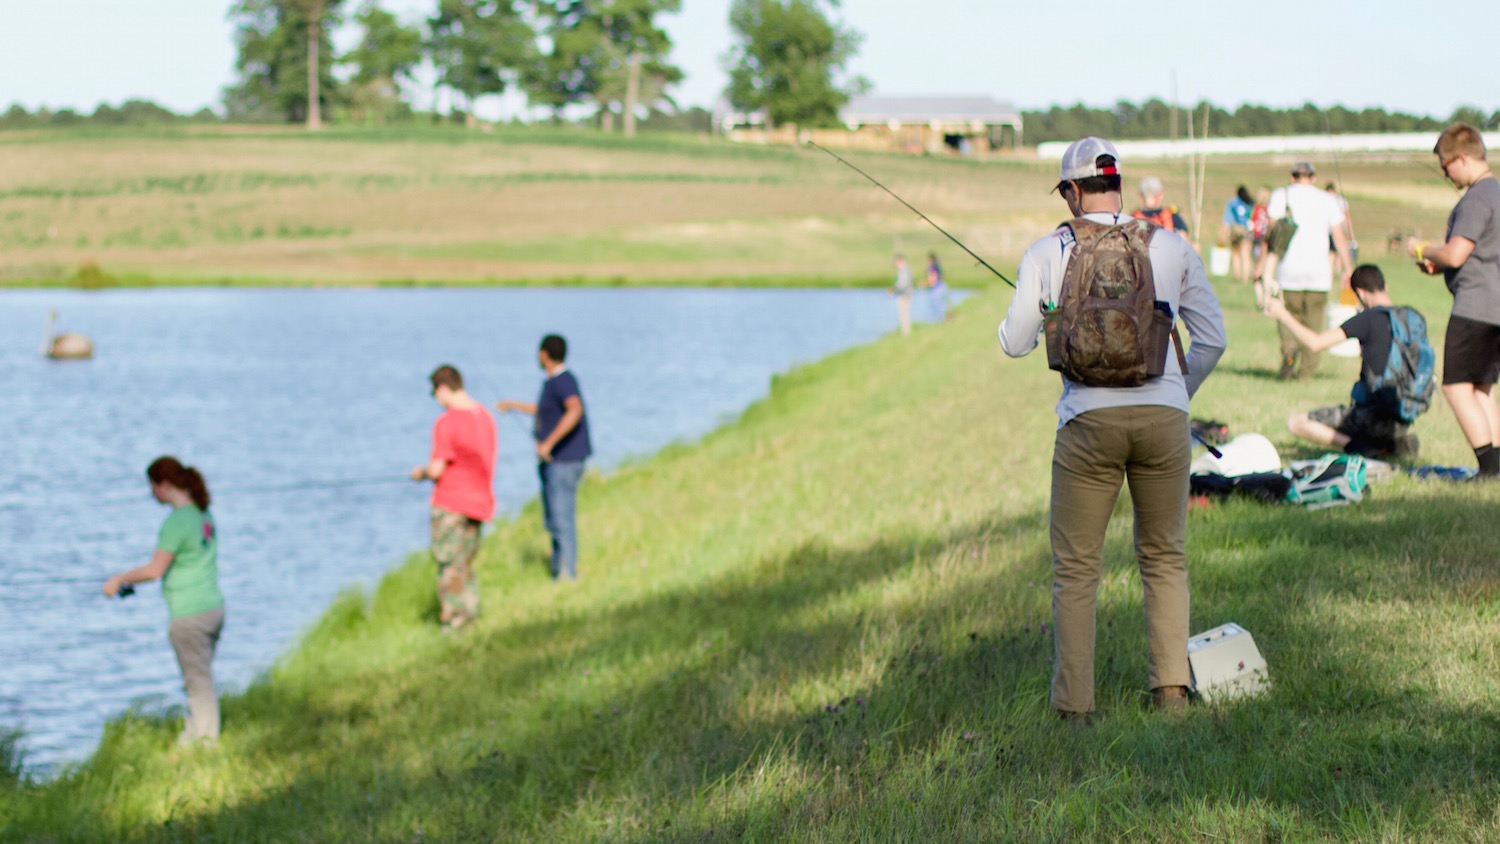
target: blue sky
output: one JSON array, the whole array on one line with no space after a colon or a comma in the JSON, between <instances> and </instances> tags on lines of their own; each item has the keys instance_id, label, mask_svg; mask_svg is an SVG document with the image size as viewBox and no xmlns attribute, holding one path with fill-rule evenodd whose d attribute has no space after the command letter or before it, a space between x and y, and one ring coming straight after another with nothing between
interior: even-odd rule
<instances>
[{"instance_id":1,"label":"blue sky","mask_svg":"<svg viewBox=\"0 0 1500 844\"><path fill-rule=\"evenodd\" d=\"M1223 106L1251 102L1282 106L1311 101L1322 105L1377 106L1446 116L1459 103L1500 110L1500 68L1495 59L1500 17L1480 16L1474 36L1445 36L1464 12L1446 12L1442 22L1409 3L1266 0L1258 2L1167 2L1142 6L1071 0L1064 20L1054 10L1063 5L1027 0L844 0L838 14L866 37L853 69L885 93L983 93L1031 107L1081 101L1096 105L1170 95L1174 70L1182 101L1206 97ZM220 89L232 80L233 51L226 0L0 0L0 109L13 102L90 110L99 102L148 97L180 111L218 105ZM720 59L730 46L727 16L730 0L684 0L684 11L665 20L687 79L674 93L679 103L709 105L726 81ZM382 0L381 4L411 21L422 16L433 0ZM521 107L515 99L484 104L489 116L509 115Z\"/></svg>"}]
</instances>

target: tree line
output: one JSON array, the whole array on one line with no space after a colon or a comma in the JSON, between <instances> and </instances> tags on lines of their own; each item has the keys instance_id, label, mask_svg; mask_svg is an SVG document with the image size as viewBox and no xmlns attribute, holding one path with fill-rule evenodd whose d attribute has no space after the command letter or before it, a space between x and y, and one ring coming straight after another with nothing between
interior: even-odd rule
<instances>
[{"instance_id":1,"label":"tree line","mask_svg":"<svg viewBox=\"0 0 1500 844\"><path fill-rule=\"evenodd\" d=\"M554 121L583 112L582 121L634 135L641 117L653 128L708 131L710 114L701 108L678 110L668 90L685 76L671 60L672 43L659 18L680 10L683 0L435 0L422 20L406 24L372 0L354 6L349 0L235 0L229 10L236 50L236 80L223 92L224 120L235 122L301 122L314 129L327 122L382 123L418 118L410 101L414 88L432 79L434 110L427 115L475 124L474 105L482 97L520 90L532 106L551 108ZM836 125L838 110L864 80L839 78L860 43L858 34L831 19L838 0L733 0L729 14L734 44L724 59L732 77L726 96L734 107L747 111L765 110L772 122L816 126ZM153 103L133 100L116 109L103 104L92 116L69 110L29 112L17 105L0 116L0 129L79 124L150 123L220 119L208 109L185 119ZM333 33L347 23L354 26L358 38L352 49L336 52ZM449 113L439 116L435 105L439 91L448 91Z\"/></svg>"},{"instance_id":2,"label":"tree line","mask_svg":"<svg viewBox=\"0 0 1500 844\"><path fill-rule=\"evenodd\" d=\"M532 105L551 109L556 120L573 106L583 106L606 132L619 123L626 135L634 134L639 114L663 103L676 111L668 90L684 76L671 59L672 40L660 24L661 16L679 11L683 0L436 0L426 18L405 24L370 0L351 12L344 0L236 0L229 14L235 26L238 80L225 93L226 116L232 120L306 122L311 129L332 118L375 123L412 117L408 96L426 67L436 89L448 91L452 116L474 124L474 105L479 98L520 90ZM842 86L837 78L858 44L858 35L829 20L833 0L734 0L729 17L736 41L729 57L731 103L743 109L767 108L775 121L830 125L858 79ZM355 48L336 56L331 33L351 21L360 33Z\"/></svg>"},{"instance_id":3,"label":"tree line","mask_svg":"<svg viewBox=\"0 0 1500 844\"><path fill-rule=\"evenodd\" d=\"M1461 107L1446 119L1370 108L1354 112L1339 106L1324 110L1310 104L1283 110L1246 104L1232 111L1210 105L1210 131L1215 136L1318 134L1331 130L1337 134L1438 131L1457 119L1489 131L1500 131L1500 109L1487 116L1475 107ZM1110 109L1078 105L1023 112L1027 144L1058 140L1069 141L1089 134L1120 139L1156 139L1172 137L1171 107L1155 99L1140 105L1122 102ZM91 114L81 114L71 109L28 111L17 104L0 114L0 130L60 126L93 125L143 125L244 120L244 116L225 118L206 108L190 115L180 115L149 101L129 100L116 107L103 103ZM643 130L708 132L712 115L700 106L679 111L649 106L638 126ZM1187 108L1178 109L1178 134L1185 136ZM603 114L582 117L578 122L603 124ZM274 120L300 119L300 110L289 117L276 112ZM418 114L402 104L402 116L413 119ZM1194 112L1201 126L1202 104ZM467 117L459 111L456 119Z\"/></svg>"},{"instance_id":4,"label":"tree line","mask_svg":"<svg viewBox=\"0 0 1500 844\"><path fill-rule=\"evenodd\" d=\"M1353 110L1340 106L1324 109L1310 103L1297 107L1281 109L1245 103L1232 111L1208 103L1209 135L1221 137L1265 136L1334 133L1338 134L1439 131L1458 119L1487 130L1500 129L1500 109L1488 115L1471 106L1462 106L1446 119L1375 108ZM1138 105L1123 101L1108 109L1078 105L1022 112L1026 142L1069 141L1089 135L1118 139L1157 139L1187 136L1187 115L1192 114L1201 128L1205 103L1176 109L1156 98Z\"/></svg>"}]
</instances>

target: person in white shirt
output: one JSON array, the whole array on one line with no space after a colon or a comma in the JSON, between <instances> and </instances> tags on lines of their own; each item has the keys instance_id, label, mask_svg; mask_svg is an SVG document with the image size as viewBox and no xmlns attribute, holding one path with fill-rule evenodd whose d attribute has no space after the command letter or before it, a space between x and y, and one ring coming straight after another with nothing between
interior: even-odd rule
<instances>
[{"instance_id":1,"label":"person in white shirt","mask_svg":"<svg viewBox=\"0 0 1500 844\"><path fill-rule=\"evenodd\" d=\"M1143 586L1149 646L1149 683L1156 706L1170 711L1185 707L1189 673L1186 650L1189 628L1189 594L1185 562L1185 537L1190 457L1189 400L1217 363L1227 344L1221 311L1201 261L1188 242L1152 226L1148 250L1158 306L1181 318L1192 338L1186 370L1168 353L1164 374L1136 387L1090 387L1064 377L1053 461L1050 507L1056 664L1050 703L1065 720L1087 721L1094 709L1095 606L1103 565L1103 540L1123 482L1129 481L1134 509L1136 548ZM1020 262L1014 299L998 333L1003 350L1012 357L1025 356L1037 346L1047 308L1062 301L1062 282L1076 242L1072 226L1066 225L1031 245ZM1064 155L1058 188L1072 215L1103 225L1141 225L1123 211L1118 152L1107 140L1089 137L1072 144Z\"/></svg>"},{"instance_id":2,"label":"person in white shirt","mask_svg":"<svg viewBox=\"0 0 1500 844\"><path fill-rule=\"evenodd\" d=\"M1318 188L1314 182L1316 171L1311 163L1302 161L1292 165L1290 185L1272 193L1267 212L1274 221L1290 216L1297 227L1285 254L1275 266L1275 280L1282 293L1286 309L1299 323L1315 333L1326 331L1326 309L1335 269L1328 259L1328 243L1332 239L1337 268L1346 286L1353 267L1344 228L1345 217L1337 198ZM1317 370L1320 354L1300 344L1291 330L1282 325L1280 329L1282 363L1278 378L1310 378Z\"/></svg>"}]
</instances>

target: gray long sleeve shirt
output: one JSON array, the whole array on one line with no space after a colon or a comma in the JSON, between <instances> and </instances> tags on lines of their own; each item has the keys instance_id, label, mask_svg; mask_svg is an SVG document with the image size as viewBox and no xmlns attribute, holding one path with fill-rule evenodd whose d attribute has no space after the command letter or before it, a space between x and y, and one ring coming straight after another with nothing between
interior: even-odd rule
<instances>
[{"instance_id":1,"label":"gray long sleeve shirt","mask_svg":"<svg viewBox=\"0 0 1500 844\"><path fill-rule=\"evenodd\" d=\"M1161 230L1153 236L1149 248L1157 299L1168 303L1185 326L1192 342L1187 353L1188 375L1182 373L1175 354L1169 354L1164 376L1132 389L1088 387L1063 378L1064 389L1056 408L1060 428L1078 415L1099 408L1144 405L1174 407L1188 413L1190 400L1218 362L1228 344L1221 309L1198 256L1183 237ZM1017 288L1007 316L999 328L1000 345L1011 357L1022 357L1037 347L1043 323L1041 304L1059 300L1064 272L1073 247L1071 230L1063 228L1033 243L1022 258L1017 277ZM1089 213L1085 219L1112 226L1129 218L1127 214Z\"/></svg>"}]
</instances>

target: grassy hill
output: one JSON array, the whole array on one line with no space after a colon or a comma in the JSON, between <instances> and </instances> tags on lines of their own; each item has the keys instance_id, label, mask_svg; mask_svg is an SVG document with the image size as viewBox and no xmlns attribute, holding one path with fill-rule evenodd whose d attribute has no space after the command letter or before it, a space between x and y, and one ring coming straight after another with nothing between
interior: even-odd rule
<instances>
[{"instance_id":1,"label":"grassy hill","mask_svg":"<svg viewBox=\"0 0 1500 844\"><path fill-rule=\"evenodd\" d=\"M987 274L890 198L817 150L754 147L683 136L656 136L630 141L583 130L508 127L486 134L447 127L330 130L314 136L292 128L214 128L19 131L0 133L0 283L263 284L484 283L889 284L891 252L940 250L954 281L971 286L993 283ZM1012 263L1027 243L1060 221L1060 206L1049 195L1056 169L1027 155L984 162L860 153L856 160L983 255ZM1393 227L1438 233L1454 197L1427 156L1342 161L1358 234L1372 255ZM1283 184L1287 161L1265 159L1213 161L1204 226L1211 233L1235 185ZM1136 179L1152 172L1165 178L1172 201L1186 206L1186 164L1126 162L1132 198Z\"/></svg>"},{"instance_id":2,"label":"grassy hill","mask_svg":"<svg viewBox=\"0 0 1500 844\"><path fill-rule=\"evenodd\" d=\"M1143 709L1146 647L1127 496L1111 524L1099 613L1099 724L1081 733L1057 722L1046 704L1051 652L1046 501L1057 382L1041 357L1007 361L993 339L1008 290L973 296L948 324L850 351L778 379L770 397L712 436L586 482L581 503L582 583L558 588L544 577L544 540L534 508L492 532L480 562L486 615L472 632L449 638L435 630L430 561L416 557L391 573L372 595L347 594L271 673L224 705L225 737L216 752L173 749L174 724L134 715L113 723L95 757L49 783L0 785L0 840L87 841L1099 841L1495 840L1500 837L1500 669L1494 520L1500 489L1392 479L1357 506L1314 513L1235 502L1191 513L1188 542L1195 632L1233 619L1251 630L1270 663L1271 694L1166 720ZM1194 411L1271 435L1289 456L1309 455L1280 429L1287 412L1341 400L1358 364L1333 358L1309 384L1275 382L1275 333L1242 287L1223 287L1232 346ZM1472 459L1441 402L1416 425L1430 460L1466 464ZM1394 296L1419 305L1442 330L1447 298L1438 283L1391 264Z\"/></svg>"}]
</instances>

